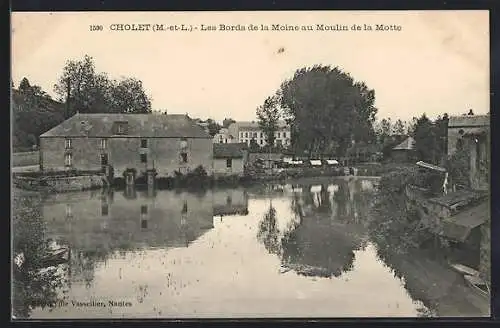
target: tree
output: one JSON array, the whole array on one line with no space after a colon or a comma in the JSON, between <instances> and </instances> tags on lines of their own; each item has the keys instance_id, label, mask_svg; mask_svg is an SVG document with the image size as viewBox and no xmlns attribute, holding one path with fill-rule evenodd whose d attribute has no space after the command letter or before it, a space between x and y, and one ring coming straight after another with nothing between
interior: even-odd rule
<instances>
[{"instance_id":1,"label":"tree","mask_svg":"<svg viewBox=\"0 0 500 328\"><path fill-rule=\"evenodd\" d=\"M375 93L362 82L355 83L352 77L348 74L335 67L317 65L310 68L304 68L297 70L292 78L282 83L278 93L287 123L291 126L293 150L297 153L321 154L337 152L342 156L350 145L352 140L359 141L369 141L374 138L373 125L377 109L374 107Z\"/></svg>"},{"instance_id":2,"label":"tree","mask_svg":"<svg viewBox=\"0 0 500 328\"><path fill-rule=\"evenodd\" d=\"M250 141L249 148L250 152L258 152L260 149L260 147L257 142L253 137Z\"/></svg>"},{"instance_id":3,"label":"tree","mask_svg":"<svg viewBox=\"0 0 500 328\"><path fill-rule=\"evenodd\" d=\"M110 96L112 104L112 108L111 111L125 113L151 113L151 102L145 92L141 81L134 78L126 78L121 81L114 81L110 86ZM102 80L102 86L105 87L106 80Z\"/></svg>"},{"instance_id":4,"label":"tree","mask_svg":"<svg viewBox=\"0 0 500 328\"><path fill-rule=\"evenodd\" d=\"M381 120L377 126L377 133L376 131L378 142L381 144L385 144L388 140L388 139L392 134L392 129L393 131L391 120L390 118L388 119L385 118Z\"/></svg>"},{"instance_id":5,"label":"tree","mask_svg":"<svg viewBox=\"0 0 500 328\"><path fill-rule=\"evenodd\" d=\"M423 161L435 163L435 158L434 153L435 141L434 130L432 121L424 114L417 120L414 133L414 137L416 142L416 150L418 158Z\"/></svg>"},{"instance_id":6,"label":"tree","mask_svg":"<svg viewBox=\"0 0 500 328\"><path fill-rule=\"evenodd\" d=\"M407 134L413 136L414 136L417 123L418 119L415 117L413 117L409 123L408 121L407 128Z\"/></svg>"},{"instance_id":7,"label":"tree","mask_svg":"<svg viewBox=\"0 0 500 328\"><path fill-rule=\"evenodd\" d=\"M230 118L225 118L222 125L224 128L228 128L232 123L236 123L236 121L234 119Z\"/></svg>"},{"instance_id":8,"label":"tree","mask_svg":"<svg viewBox=\"0 0 500 328\"><path fill-rule=\"evenodd\" d=\"M59 100L67 103L67 110L66 117L72 116L76 111L85 112L91 112L97 107L101 107L103 111L105 104L96 104L96 94L105 95L107 90L98 90L102 83L95 83L106 80L104 76L99 78L95 70L94 62L92 57L85 55L82 61L74 60L68 60L63 70L63 72L54 88L54 90L59 97Z\"/></svg>"},{"instance_id":9,"label":"tree","mask_svg":"<svg viewBox=\"0 0 500 328\"><path fill-rule=\"evenodd\" d=\"M406 130L404 122L400 119L398 119L394 125L393 129L394 133L395 134L400 135L404 135L406 132Z\"/></svg>"},{"instance_id":10,"label":"tree","mask_svg":"<svg viewBox=\"0 0 500 328\"><path fill-rule=\"evenodd\" d=\"M22 151L27 150L38 144L38 136L64 120L64 111L62 105L52 100L49 95L36 85L32 85L27 78L23 78L19 86L18 90L13 89L12 94L12 104L13 146L16 151Z\"/></svg>"},{"instance_id":11,"label":"tree","mask_svg":"<svg viewBox=\"0 0 500 328\"><path fill-rule=\"evenodd\" d=\"M280 113L278 105L278 100L277 96L272 96L267 98L266 99L263 105L259 106L257 109L258 124L265 136L266 142L269 147L274 147L275 141L275 134L278 128L278 122L280 117Z\"/></svg>"},{"instance_id":12,"label":"tree","mask_svg":"<svg viewBox=\"0 0 500 328\"><path fill-rule=\"evenodd\" d=\"M78 111L85 113L105 113L109 112L124 113L147 113L151 112L151 102L143 89L142 82L134 78L125 78L119 81L111 81L108 77L106 73L100 73L96 72L94 61L92 57L85 55L82 60L72 60L68 61L63 69L63 72L54 88L55 92L59 97L60 101L66 102L67 108L66 118L71 116Z\"/></svg>"},{"instance_id":13,"label":"tree","mask_svg":"<svg viewBox=\"0 0 500 328\"><path fill-rule=\"evenodd\" d=\"M215 136L220 130L221 128L220 124L219 124L215 121L212 119L207 119L208 127L208 131L211 137Z\"/></svg>"}]
</instances>

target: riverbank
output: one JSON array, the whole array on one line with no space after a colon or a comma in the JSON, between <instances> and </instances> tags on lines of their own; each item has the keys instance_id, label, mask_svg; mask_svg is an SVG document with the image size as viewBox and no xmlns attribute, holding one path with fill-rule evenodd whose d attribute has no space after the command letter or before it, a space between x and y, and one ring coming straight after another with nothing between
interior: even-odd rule
<instances>
[{"instance_id":1,"label":"riverbank","mask_svg":"<svg viewBox=\"0 0 500 328\"><path fill-rule=\"evenodd\" d=\"M283 169L272 172L254 172L243 175L233 175L213 177L208 175L205 171L196 170L183 175L179 174L169 177L155 177L152 187L160 189L187 189L191 190L218 187L226 187L245 186L270 182L305 181L312 181L327 178L337 178L350 179L354 177L369 179L378 179L384 173L404 168L405 165L389 163L387 164L368 163L355 166L353 170L342 167L314 167ZM123 188L127 186L125 177L107 178L102 171L75 171L77 170L55 172L25 171L17 172L13 171L13 178L15 186L22 189L52 192L62 192L93 189L107 187ZM140 188L148 187L147 177L143 176L134 177L132 186ZM356 174L344 175L350 171Z\"/></svg>"}]
</instances>

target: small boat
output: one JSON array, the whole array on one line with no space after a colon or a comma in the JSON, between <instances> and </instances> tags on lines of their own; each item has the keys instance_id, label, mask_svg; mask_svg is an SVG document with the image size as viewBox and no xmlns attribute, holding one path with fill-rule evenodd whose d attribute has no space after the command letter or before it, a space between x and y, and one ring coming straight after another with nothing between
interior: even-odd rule
<instances>
[{"instance_id":1,"label":"small boat","mask_svg":"<svg viewBox=\"0 0 500 328\"><path fill-rule=\"evenodd\" d=\"M470 286L482 296L487 297L489 297L490 293L490 289L488 283L484 280L477 276L471 275L465 275L464 278Z\"/></svg>"},{"instance_id":2,"label":"small boat","mask_svg":"<svg viewBox=\"0 0 500 328\"><path fill-rule=\"evenodd\" d=\"M479 276L479 272L476 270L467 266L460 264L451 264L451 267L457 271L458 272L464 275L475 276Z\"/></svg>"},{"instance_id":3,"label":"small boat","mask_svg":"<svg viewBox=\"0 0 500 328\"><path fill-rule=\"evenodd\" d=\"M46 267L55 266L68 262L69 258L69 250L68 248L60 247L62 248L53 249L48 252L42 259L40 265L42 267Z\"/></svg>"}]
</instances>

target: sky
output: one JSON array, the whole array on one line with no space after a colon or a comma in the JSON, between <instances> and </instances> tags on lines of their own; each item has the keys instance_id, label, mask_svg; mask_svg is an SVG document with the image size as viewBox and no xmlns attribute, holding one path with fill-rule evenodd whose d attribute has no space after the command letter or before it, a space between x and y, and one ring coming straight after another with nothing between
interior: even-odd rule
<instances>
[{"instance_id":1,"label":"sky","mask_svg":"<svg viewBox=\"0 0 500 328\"><path fill-rule=\"evenodd\" d=\"M169 113L188 113L191 117L212 118L220 121L227 117L240 121L256 120L255 109L298 69L319 64L336 66L349 73L357 81L364 81L376 94L377 117L408 120L425 112L431 119L441 114L460 115L472 108L477 115L489 113L489 59L489 16L487 11L394 11L390 12L304 11L275 12L100 12L12 13L12 78L16 86L24 76L55 98L53 87L68 60L80 60L87 54L93 57L97 71L107 73L111 78L134 77L142 81L147 94L151 97L153 110L165 110ZM112 24L162 24L166 27L177 23L199 28L192 31L115 31ZM313 25L314 31L248 31L248 24L258 25ZM247 31L201 31L201 24L206 26L224 24L245 26ZM316 24L335 25L347 25L348 31L316 31ZM398 31L375 31L375 24L397 25L402 28ZM90 25L102 25L102 31L90 31ZM364 30L364 24L374 26L372 31ZM360 25L362 30L350 30L353 25Z\"/></svg>"}]
</instances>

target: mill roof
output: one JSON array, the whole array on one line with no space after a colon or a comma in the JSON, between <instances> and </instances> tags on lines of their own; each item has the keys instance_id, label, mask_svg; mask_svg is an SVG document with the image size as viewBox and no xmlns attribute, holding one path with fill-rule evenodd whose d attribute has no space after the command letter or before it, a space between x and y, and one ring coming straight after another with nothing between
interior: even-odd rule
<instances>
[{"instance_id":1,"label":"mill roof","mask_svg":"<svg viewBox=\"0 0 500 328\"><path fill-rule=\"evenodd\" d=\"M247 129L260 130L260 127L258 122L256 121L240 121L238 122L232 123L233 128L234 127L236 127L239 129ZM278 121L278 128L283 128L288 127L288 126L285 121Z\"/></svg>"},{"instance_id":2,"label":"mill roof","mask_svg":"<svg viewBox=\"0 0 500 328\"><path fill-rule=\"evenodd\" d=\"M180 114L117 114L119 113L81 114L78 113L41 135L41 137L112 137L116 136L123 137L147 137L180 138L184 137L189 138L204 138L211 139L210 135L202 128L186 115ZM125 123L127 127L127 133L124 135L117 135L115 127L118 123L122 124Z\"/></svg>"},{"instance_id":3,"label":"mill roof","mask_svg":"<svg viewBox=\"0 0 500 328\"><path fill-rule=\"evenodd\" d=\"M490 125L490 115L467 115L465 116L450 116L448 124L448 128L474 127L484 127Z\"/></svg>"}]
</instances>

